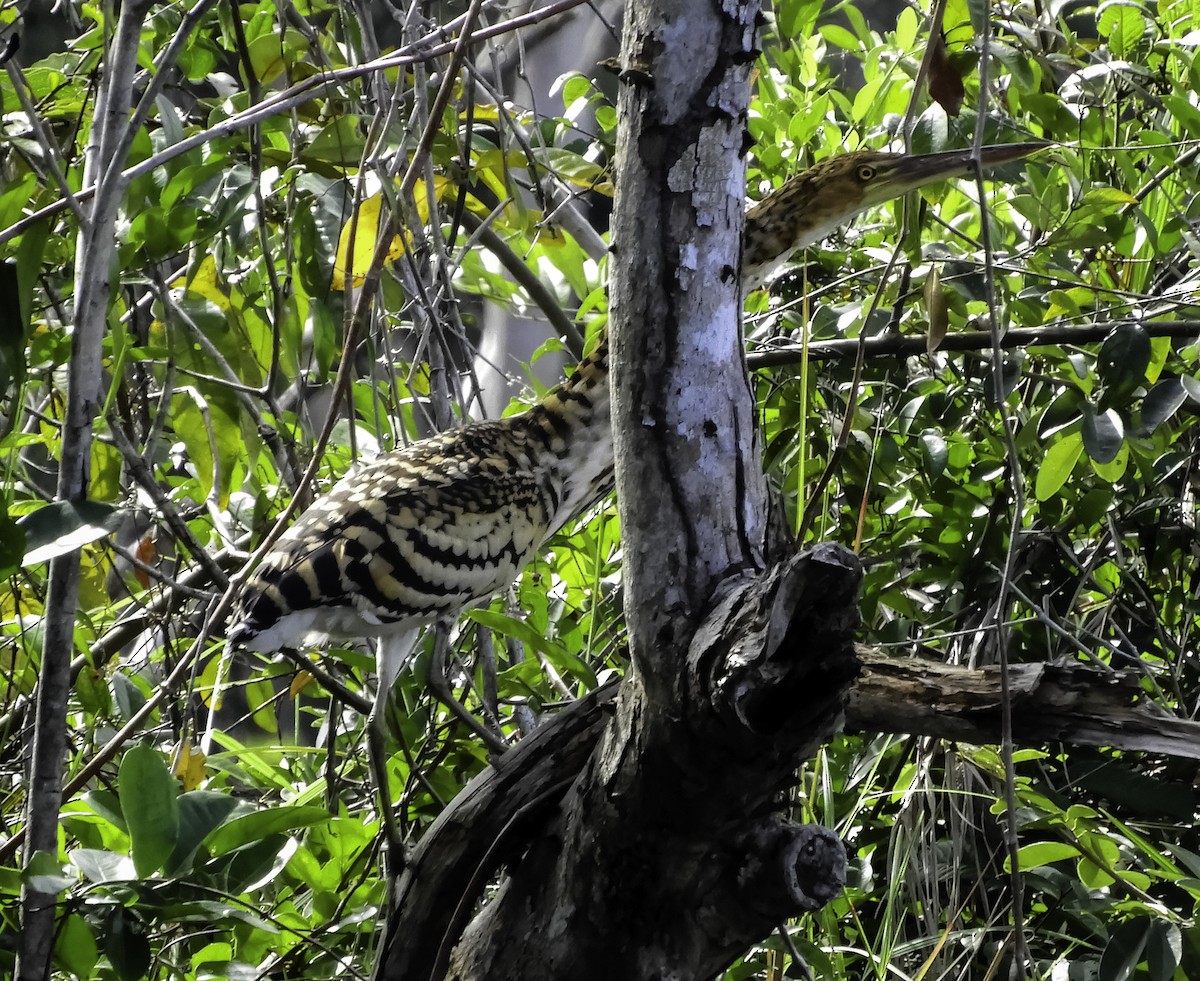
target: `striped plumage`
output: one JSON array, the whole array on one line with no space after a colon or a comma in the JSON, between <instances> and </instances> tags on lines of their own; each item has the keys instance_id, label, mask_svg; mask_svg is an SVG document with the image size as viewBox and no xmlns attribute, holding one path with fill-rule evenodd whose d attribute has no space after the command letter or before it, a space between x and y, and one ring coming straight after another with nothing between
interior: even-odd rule
<instances>
[{"instance_id":1,"label":"striped plumage","mask_svg":"<svg viewBox=\"0 0 1200 981\"><path fill-rule=\"evenodd\" d=\"M406 657L419 627L449 619L508 585L556 530L612 490L613 451L609 423L606 336L566 381L532 409L501 420L474 423L393 451L346 475L288 529L245 583L238 598L228 639L262 652L328 638L379 638L379 692L386 692ZM914 157L865 151L831 158L788 182L747 213L743 282L754 286L797 249L815 241L862 210L917 187L971 171L968 151ZM1027 156L1037 144L985 147L980 158L985 166Z\"/></svg>"},{"instance_id":2,"label":"striped plumage","mask_svg":"<svg viewBox=\"0 0 1200 981\"><path fill-rule=\"evenodd\" d=\"M228 639L250 649L264 651L331 638L405 638L387 645L379 657L383 687L389 683L402 665L414 631L441 618L450 619L511 583L552 534L611 490L613 464L607 381L608 340L605 335L567 380L533 408L516 415L454 429L391 452L347 474L289 528L262 561L240 593Z\"/></svg>"},{"instance_id":3,"label":"striped plumage","mask_svg":"<svg viewBox=\"0 0 1200 981\"><path fill-rule=\"evenodd\" d=\"M747 211L742 267L743 282L749 289L762 283L798 249L818 241L858 214L918 188L948 179L969 177L974 173L971 151L952 151L920 155L907 155L865 150L829 157L787 181ZM978 158L983 169L1022 158L1045 146L1033 142L982 147ZM804 229L798 229L798 219L802 214Z\"/></svg>"}]
</instances>

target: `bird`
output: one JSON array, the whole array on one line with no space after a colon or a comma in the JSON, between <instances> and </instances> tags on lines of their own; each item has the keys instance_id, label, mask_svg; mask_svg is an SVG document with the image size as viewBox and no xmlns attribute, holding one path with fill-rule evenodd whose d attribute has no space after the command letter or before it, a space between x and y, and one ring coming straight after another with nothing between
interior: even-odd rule
<instances>
[{"instance_id":1,"label":"bird","mask_svg":"<svg viewBox=\"0 0 1200 981\"><path fill-rule=\"evenodd\" d=\"M864 150L828 157L787 181L746 211L742 266L743 289L748 291L762 284L799 249L817 243L864 211L931 184L974 175L974 158L971 151L955 150L924 154L904 154ZM1043 143L1025 142L984 146L978 152L979 165L983 170L1023 158L1047 146Z\"/></svg>"},{"instance_id":2,"label":"bird","mask_svg":"<svg viewBox=\"0 0 1200 981\"><path fill-rule=\"evenodd\" d=\"M454 621L465 609L486 601L511 583L559 529L606 497L613 489L614 460L609 404L607 332L602 332L595 346L563 382L527 411L497 420L476 421L387 452L346 474L283 533L239 588L226 638L233 644L262 653L340 639L377 641L376 690L368 728L379 754L386 700L423 627ZM864 150L832 156L791 179L747 211L743 243L743 288L760 285L798 249L816 242L861 212L924 185L973 174L976 159L983 168L1023 158L1045 144L1020 143L919 155Z\"/></svg>"}]
</instances>

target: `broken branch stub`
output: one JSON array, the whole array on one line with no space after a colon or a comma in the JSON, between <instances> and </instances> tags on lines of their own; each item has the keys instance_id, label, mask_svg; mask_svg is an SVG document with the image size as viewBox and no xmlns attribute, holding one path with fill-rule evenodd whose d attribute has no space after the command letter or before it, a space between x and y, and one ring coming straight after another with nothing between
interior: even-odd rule
<instances>
[{"instance_id":1,"label":"broken branch stub","mask_svg":"<svg viewBox=\"0 0 1200 981\"><path fill-rule=\"evenodd\" d=\"M844 647L860 623L856 599L862 571L856 555L836 545L823 544L789 558L759 576L735 579L723 588L713 610L695 634L688 657L689 697L709 701L716 715L726 723L728 748L757 756L765 749L777 749L786 768L798 757L805 758L842 725L846 690L858 672L858 660Z\"/></svg>"}]
</instances>

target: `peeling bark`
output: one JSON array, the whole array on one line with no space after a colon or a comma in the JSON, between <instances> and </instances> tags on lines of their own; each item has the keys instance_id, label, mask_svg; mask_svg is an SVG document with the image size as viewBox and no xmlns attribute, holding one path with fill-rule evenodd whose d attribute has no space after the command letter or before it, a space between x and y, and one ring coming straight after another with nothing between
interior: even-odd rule
<instances>
[{"instance_id":1,"label":"peeling bark","mask_svg":"<svg viewBox=\"0 0 1200 981\"><path fill-rule=\"evenodd\" d=\"M852 645L861 568L853 554L832 545L778 559L767 541L767 495L741 341L739 276L744 180L743 147L758 6L753 0L698 5L689 0L629 0L623 36L610 327L616 479L624 545L623 577L632 663L609 713L601 699L562 720L563 742L542 733L519 765L524 783L502 767L468 789L470 805L495 837L474 839L470 822L447 818L441 837L462 850L423 847L402 883L376 979L601 981L710 978L786 918L820 907L843 888L845 851L832 832L787 822L783 802L798 765L842 725L844 695L859 666ZM489 797L501 807L495 814L477 806ZM554 768L583 759L577 774Z\"/></svg>"},{"instance_id":2,"label":"peeling bark","mask_svg":"<svg viewBox=\"0 0 1200 981\"><path fill-rule=\"evenodd\" d=\"M1135 671L1103 673L1080 663L1014 664L1010 676L1014 742L1032 747L1059 742L1069 745L1103 747L1200 759L1200 722L1174 718L1144 699ZM999 668L972 669L914 658L894 659L860 648L865 670L852 690L847 710L847 727L854 730L930 735L983 745L1001 742L1001 702Z\"/></svg>"}]
</instances>

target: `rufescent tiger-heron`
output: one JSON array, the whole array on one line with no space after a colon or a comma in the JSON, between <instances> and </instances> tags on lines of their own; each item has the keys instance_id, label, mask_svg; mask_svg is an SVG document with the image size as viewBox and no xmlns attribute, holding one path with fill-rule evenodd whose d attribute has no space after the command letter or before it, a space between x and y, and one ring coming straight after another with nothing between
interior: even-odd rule
<instances>
[{"instance_id":1,"label":"rufescent tiger-heron","mask_svg":"<svg viewBox=\"0 0 1200 981\"><path fill-rule=\"evenodd\" d=\"M613 442L610 429L607 335L564 382L526 412L501 419L475 422L383 454L345 475L283 534L240 588L228 640L262 653L335 639L377 639L377 688L369 727L372 763L384 808L388 800L384 751L386 699L422 628L436 622L449 622L510 584L556 531L611 492L613 485ZM974 174L971 150L918 155L860 151L830 157L783 184L748 211L745 222L742 282L747 290L764 281L798 249L814 243L861 212L928 184ZM1021 143L983 147L977 154L983 168L1026 157L1044 144Z\"/></svg>"}]
</instances>

